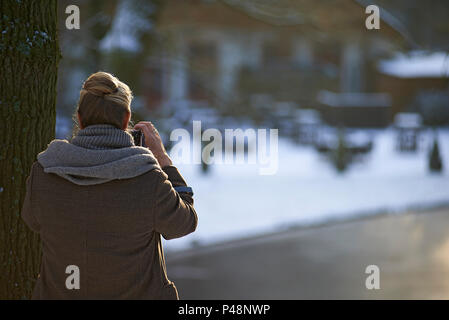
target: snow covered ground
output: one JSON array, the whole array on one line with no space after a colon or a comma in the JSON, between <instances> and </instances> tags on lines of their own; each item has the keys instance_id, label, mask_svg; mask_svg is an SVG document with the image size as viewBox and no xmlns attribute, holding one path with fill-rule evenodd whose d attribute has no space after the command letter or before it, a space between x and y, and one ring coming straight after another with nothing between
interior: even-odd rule
<instances>
[{"instance_id":1,"label":"snow covered ground","mask_svg":"<svg viewBox=\"0 0 449 320\"><path fill-rule=\"evenodd\" d=\"M442 174L431 174L428 170L427 159L433 136L430 131L424 133L421 137L419 149L416 153L399 153L395 148L395 132L391 129L374 131L374 149L361 163L352 164L344 174L338 174L330 162L310 147L298 146L286 140L279 139L279 169L276 175L268 176L260 176L256 165L214 165L208 175L202 175L198 165L177 165L189 185L193 187L195 192L195 206L199 216L199 224L196 232L183 238L164 242L169 250L183 249L195 242L204 244L277 230L291 226L311 224L326 221L330 219L342 219L356 215L371 214L384 211L401 212L407 208L431 206L449 202L449 129L443 129L439 131L440 150L445 168Z\"/></svg>"}]
</instances>

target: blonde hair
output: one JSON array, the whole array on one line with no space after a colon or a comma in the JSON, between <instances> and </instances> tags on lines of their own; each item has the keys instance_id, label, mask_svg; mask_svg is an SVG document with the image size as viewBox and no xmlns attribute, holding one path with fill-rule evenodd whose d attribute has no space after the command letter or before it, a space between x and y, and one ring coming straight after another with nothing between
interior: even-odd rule
<instances>
[{"instance_id":1,"label":"blonde hair","mask_svg":"<svg viewBox=\"0 0 449 320\"><path fill-rule=\"evenodd\" d=\"M101 124L108 124L113 125L118 128L122 129L125 117L131 113L131 109L130 105L133 98L132 92L129 87L111 74L106 72L98 72L89 76L84 83L80 92L80 96L76 112L80 115L82 128L90 125Z\"/></svg>"}]
</instances>

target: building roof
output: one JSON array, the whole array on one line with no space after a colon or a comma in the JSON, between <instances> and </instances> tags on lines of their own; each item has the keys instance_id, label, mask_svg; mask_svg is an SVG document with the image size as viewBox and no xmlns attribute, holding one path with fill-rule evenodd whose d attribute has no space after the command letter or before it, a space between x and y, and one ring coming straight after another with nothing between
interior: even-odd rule
<instances>
[{"instance_id":1,"label":"building roof","mask_svg":"<svg viewBox=\"0 0 449 320\"><path fill-rule=\"evenodd\" d=\"M191 27L226 28L230 29L253 31L271 31L275 28L281 30L285 34L301 34L316 38L316 36L349 39L353 36L382 36L402 43L407 42L404 36L400 22L385 10L381 9L381 30L366 30L365 21L368 16L365 12L362 0L316 0L312 1L306 0L279 0L275 1L267 0L249 0L245 1L235 0L171 0L166 2L162 13L158 21L159 26L166 28L182 27L187 30Z\"/></svg>"}]
</instances>

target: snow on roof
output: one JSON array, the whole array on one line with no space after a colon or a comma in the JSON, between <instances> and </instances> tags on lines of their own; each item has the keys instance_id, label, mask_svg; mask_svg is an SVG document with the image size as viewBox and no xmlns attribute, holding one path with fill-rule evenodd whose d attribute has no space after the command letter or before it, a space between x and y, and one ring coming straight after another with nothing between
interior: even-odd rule
<instances>
[{"instance_id":1,"label":"snow on roof","mask_svg":"<svg viewBox=\"0 0 449 320\"><path fill-rule=\"evenodd\" d=\"M428 77L432 78L449 77L449 53L441 52L428 53L421 51L413 51L407 54L401 53L397 53L393 59L380 61L378 65L378 70L382 73L402 78L415 78Z\"/></svg>"},{"instance_id":2,"label":"snow on roof","mask_svg":"<svg viewBox=\"0 0 449 320\"><path fill-rule=\"evenodd\" d=\"M321 90L318 94L317 98L319 102L325 105L333 107L391 107L391 96L387 93L338 93L332 92L325 90Z\"/></svg>"},{"instance_id":3,"label":"snow on roof","mask_svg":"<svg viewBox=\"0 0 449 320\"><path fill-rule=\"evenodd\" d=\"M422 117L420 114L414 113L397 113L394 119L394 122L397 127L404 128L418 128L422 126Z\"/></svg>"}]
</instances>

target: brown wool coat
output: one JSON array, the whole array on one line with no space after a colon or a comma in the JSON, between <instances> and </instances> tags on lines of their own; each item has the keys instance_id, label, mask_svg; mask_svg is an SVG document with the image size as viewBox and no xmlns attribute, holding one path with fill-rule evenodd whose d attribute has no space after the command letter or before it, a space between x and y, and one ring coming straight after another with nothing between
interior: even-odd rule
<instances>
[{"instance_id":1,"label":"brown wool coat","mask_svg":"<svg viewBox=\"0 0 449 320\"><path fill-rule=\"evenodd\" d=\"M176 192L173 187L187 185L175 166L156 169L131 179L115 180L102 184L87 186L76 185L54 174L44 172L40 163L34 162L27 183L27 191L22 210L22 218L30 228L41 235L43 246L43 254L40 274L35 287L33 299L178 299L178 294L175 286L167 277L166 269L161 241L161 235L166 239L178 238L193 232L197 225L197 217L190 194ZM80 289L66 289L66 279L71 275L65 271L68 265L78 266L80 273Z\"/></svg>"}]
</instances>

